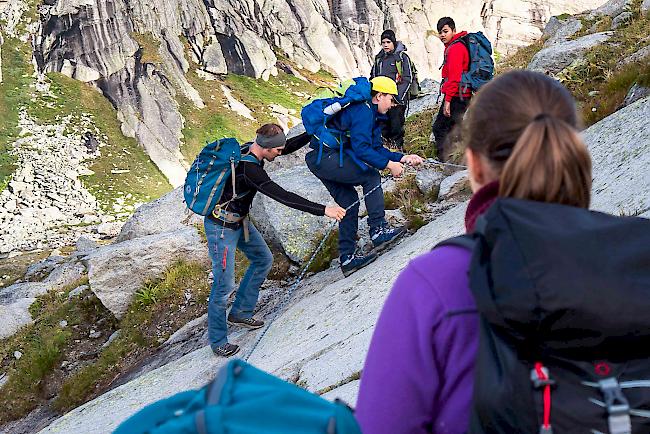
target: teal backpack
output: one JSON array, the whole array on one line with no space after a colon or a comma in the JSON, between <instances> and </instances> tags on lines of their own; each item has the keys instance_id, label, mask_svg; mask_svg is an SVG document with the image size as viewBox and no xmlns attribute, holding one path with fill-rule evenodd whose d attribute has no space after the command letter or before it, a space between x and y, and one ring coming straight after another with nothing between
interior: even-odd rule
<instances>
[{"instance_id":1,"label":"teal backpack","mask_svg":"<svg viewBox=\"0 0 650 434\"><path fill-rule=\"evenodd\" d=\"M484 85L494 77L494 63L492 57L493 53L491 43L481 31L474 33L469 33L453 42L452 45L456 43L463 43L468 51L470 61L468 71L462 73L459 90L461 94L468 92L476 93ZM444 60L443 65L447 62L447 48Z\"/></svg>"},{"instance_id":2,"label":"teal backpack","mask_svg":"<svg viewBox=\"0 0 650 434\"><path fill-rule=\"evenodd\" d=\"M240 360L233 360L223 367L211 383L199 390L182 392L171 397L154 403L146 407L121 424L113 434L192 434L342 434L362 434L350 408L340 401L330 402L319 396L264 372Z\"/></svg>"},{"instance_id":3,"label":"teal backpack","mask_svg":"<svg viewBox=\"0 0 650 434\"><path fill-rule=\"evenodd\" d=\"M207 144L194 161L187 174L184 186L184 199L188 208L199 215L205 216L211 213L220 199L225 185L230 179L233 184L233 194L235 194L235 175L234 170L240 161L247 161L260 164L255 156L247 153L248 147L243 147L233 138L224 138ZM244 192L236 197L242 197L249 192Z\"/></svg>"}]
</instances>

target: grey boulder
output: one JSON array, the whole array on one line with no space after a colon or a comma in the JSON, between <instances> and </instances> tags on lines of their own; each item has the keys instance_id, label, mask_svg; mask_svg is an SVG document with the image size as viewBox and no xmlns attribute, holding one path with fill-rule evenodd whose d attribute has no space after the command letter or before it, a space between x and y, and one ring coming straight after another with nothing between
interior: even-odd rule
<instances>
[{"instance_id":1,"label":"grey boulder","mask_svg":"<svg viewBox=\"0 0 650 434\"><path fill-rule=\"evenodd\" d=\"M432 169L419 169L415 178L416 184L420 192L426 196L431 200L436 200L440 189L440 185L446 176L442 172Z\"/></svg>"},{"instance_id":2,"label":"grey boulder","mask_svg":"<svg viewBox=\"0 0 650 434\"><path fill-rule=\"evenodd\" d=\"M0 339L12 336L23 326L31 324L32 319L28 309L37 297L53 290L58 290L71 285L82 277L85 273L85 268L83 264L73 259L54 268L52 272L41 282L23 282L14 284L4 288L0 288L0 325ZM36 278L37 274L32 268L32 276ZM46 272L51 270L45 267Z\"/></svg>"},{"instance_id":3,"label":"grey boulder","mask_svg":"<svg viewBox=\"0 0 650 434\"><path fill-rule=\"evenodd\" d=\"M0 339L8 338L16 333L23 327L32 323L32 319L28 309L35 299L33 298L22 298L10 304L0 304L0 322L2 323L2 327L0 327Z\"/></svg>"},{"instance_id":4,"label":"grey boulder","mask_svg":"<svg viewBox=\"0 0 650 434\"><path fill-rule=\"evenodd\" d=\"M122 317L132 300L134 294L147 279L158 278L177 260L194 261L208 264L209 260L206 247L195 228L185 228L176 231L146 236L101 248L86 257L90 287L105 307L109 309L118 319Z\"/></svg>"},{"instance_id":5,"label":"grey boulder","mask_svg":"<svg viewBox=\"0 0 650 434\"><path fill-rule=\"evenodd\" d=\"M422 90L420 96L417 98L409 101L406 116L409 117L420 113L429 109L433 109L439 105L440 83L433 80L426 79L421 85Z\"/></svg>"},{"instance_id":6,"label":"grey boulder","mask_svg":"<svg viewBox=\"0 0 650 434\"><path fill-rule=\"evenodd\" d=\"M634 16L632 12L628 11L624 11L613 19L611 28L616 29L626 24L633 19Z\"/></svg>"},{"instance_id":7,"label":"grey boulder","mask_svg":"<svg viewBox=\"0 0 650 434\"><path fill-rule=\"evenodd\" d=\"M451 175L443 179L440 185L438 196L438 200L445 200L455 193L461 185L468 182L468 170L462 170Z\"/></svg>"},{"instance_id":8,"label":"grey boulder","mask_svg":"<svg viewBox=\"0 0 650 434\"><path fill-rule=\"evenodd\" d=\"M75 253L78 256L82 256L88 254L96 249L100 246L96 242L82 235L77 241L75 245L76 246Z\"/></svg>"},{"instance_id":9,"label":"grey boulder","mask_svg":"<svg viewBox=\"0 0 650 434\"><path fill-rule=\"evenodd\" d=\"M43 283L48 284L55 288L62 288L71 285L81 279L86 274L86 269L84 265L76 260L72 259L55 268L47 278L43 280Z\"/></svg>"},{"instance_id":10,"label":"grey boulder","mask_svg":"<svg viewBox=\"0 0 650 434\"><path fill-rule=\"evenodd\" d=\"M650 95L650 87L645 86L635 83L629 90L623 102L622 106L624 107L633 104L633 103Z\"/></svg>"},{"instance_id":11,"label":"grey boulder","mask_svg":"<svg viewBox=\"0 0 650 434\"><path fill-rule=\"evenodd\" d=\"M614 214L650 216L650 179L647 170L650 165L650 130L647 126L650 118L650 96L620 110L593 125L583 133L583 137L590 150L593 166L592 202L591 207L596 210Z\"/></svg>"},{"instance_id":12,"label":"grey boulder","mask_svg":"<svg viewBox=\"0 0 650 434\"><path fill-rule=\"evenodd\" d=\"M619 15L625 11L630 10L632 4L632 0L610 0L596 9L591 12L589 16L594 17L600 15L607 15L613 18Z\"/></svg>"},{"instance_id":13,"label":"grey boulder","mask_svg":"<svg viewBox=\"0 0 650 434\"><path fill-rule=\"evenodd\" d=\"M261 194L257 194L251 208L251 218L268 243L280 249L292 260L296 262L301 262L312 252L318 240L322 237L332 221L325 216L317 216L291 208ZM329 193L320 180L313 175L305 165L281 169L272 172L271 178L285 189L319 204L326 204L334 202Z\"/></svg>"},{"instance_id":14,"label":"grey boulder","mask_svg":"<svg viewBox=\"0 0 650 434\"><path fill-rule=\"evenodd\" d=\"M15 334L22 327L32 323L32 320L29 308L37 296L47 293L51 286L47 284L39 282L24 282L11 285L5 288L0 288L0 325L0 339L5 339Z\"/></svg>"},{"instance_id":15,"label":"grey boulder","mask_svg":"<svg viewBox=\"0 0 650 434\"><path fill-rule=\"evenodd\" d=\"M559 42L563 42L581 30L583 26L581 20L572 17L564 20L560 20L556 17L552 17L544 30L543 37L548 38L544 45L546 47L550 46Z\"/></svg>"},{"instance_id":16,"label":"grey boulder","mask_svg":"<svg viewBox=\"0 0 650 434\"><path fill-rule=\"evenodd\" d=\"M193 225L202 225L202 217L188 210L184 202L183 191L183 187L179 187L156 200L139 207L133 215L124 225L116 241L120 242L134 239L150 235L159 234L186 228Z\"/></svg>"},{"instance_id":17,"label":"grey boulder","mask_svg":"<svg viewBox=\"0 0 650 434\"><path fill-rule=\"evenodd\" d=\"M603 32L584 36L574 40L570 40L556 43L540 50L533 58L527 68L544 73L556 74L572 64L575 61L579 59L590 49L607 41L613 34L612 32Z\"/></svg>"},{"instance_id":18,"label":"grey boulder","mask_svg":"<svg viewBox=\"0 0 650 434\"><path fill-rule=\"evenodd\" d=\"M631 63L641 62L647 59L650 55L650 45L642 48L637 51L629 56L625 58L619 63L618 67L621 67Z\"/></svg>"}]
</instances>

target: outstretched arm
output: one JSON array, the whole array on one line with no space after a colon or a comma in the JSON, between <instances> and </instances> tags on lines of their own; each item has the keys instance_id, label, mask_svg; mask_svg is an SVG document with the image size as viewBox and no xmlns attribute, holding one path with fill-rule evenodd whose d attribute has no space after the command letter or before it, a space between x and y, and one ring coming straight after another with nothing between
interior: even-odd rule
<instances>
[{"instance_id":1,"label":"outstretched arm","mask_svg":"<svg viewBox=\"0 0 650 434\"><path fill-rule=\"evenodd\" d=\"M290 154L300 149L309 143L311 136L305 132L302 133L287 139L285 147L282 151L282 155Z\"/></svg>"},{"instance_id":2,"label":"outstretched arm","mask_svg":"<svg viewBox=\"0 0 650 434\"><path fill-rule=\"evenodd\" d=\"M271 179L263 168L257 165L243 163L245 164L243 172L247 182L254 186L261 193L289 207L316 215L321 216L325 215L325 206L310 201L294 193L287 191Z\"/></svg>"}]
</instances>

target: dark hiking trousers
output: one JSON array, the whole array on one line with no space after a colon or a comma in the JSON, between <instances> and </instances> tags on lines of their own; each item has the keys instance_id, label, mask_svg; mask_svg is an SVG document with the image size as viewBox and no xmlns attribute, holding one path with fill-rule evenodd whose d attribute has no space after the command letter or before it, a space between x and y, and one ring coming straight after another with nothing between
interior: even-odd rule
<instances>
[{"instance_id":1,"label":"dark hiking trousers","mask_svg":"<svg viewBox=\"0 0 650 434\"><path fill-rule=\"evenodd\" d=\"M448 117L443 114L444 106L444 100L432 125L432 131L435 138L436 145L437 157L442 162L447 156L446 152L450 151L446 142L448 134L456 125L461 123L464 114L469 103L469 99L467 98L461 100L459 97L452 97L450 111L452 116Z\"/></svg>"},{"instance_id":2,"label":"dark hiking trousers","mask_svg":"<svg viewBox=\"0 0 650 434\"><path fill-rule=\"evenodd\" d=\"M339 151L324 147L320 165L316 165L318 151L313 150L306 155L305 160L309 169L325 186L339 206L347 208L359 199L355 186L362 186L364 195L381 183L381 178L379 173L376 169L369 167L364 171L348 154L343 155L343 167L339 167ZM339 224L339 255L351 255L355 252L358 223L359 203L347 211L345 216ZM382 188L380 187L365 198L365 202L368 214L368 223L371 228L381 225L384 221L385 214L384 209L384 198Z\"/></svg>"},{"instance_id":3,"label":"dark hiking trousers","mask_svg":"<svg viewBox=\"0 0 650 434\"><path fill-rule=\"evenodd\" d=\"M382 129L382 136L386 139L390 140L397 146L401 148L403 147L404 137L404 132L405 114L407 107L406 105L399 105L390 109L387 113L388 118Z\"/></svg>"}]
</instances>

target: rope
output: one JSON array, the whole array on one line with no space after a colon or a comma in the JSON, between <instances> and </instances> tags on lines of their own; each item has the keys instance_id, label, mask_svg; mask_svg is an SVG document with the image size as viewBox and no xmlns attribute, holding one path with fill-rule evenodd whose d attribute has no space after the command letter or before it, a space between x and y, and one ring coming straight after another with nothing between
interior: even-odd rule
<instances>
[{"instance_id":1,"label":"rope","mask_svg":"<svg viewBox=\"0 0 650 434\"><path fill-rule=\"evenodd\" d=\"M243 359L243 360L248 362L249 358L262 340L270 327L277 317L277 313L281 311L285 307L292 297L293 293L303 279L307 271L322 248L338 222L334 221L330 225L324 236L314 252L313 253L297 278L286 293L279 305L275 308L271 314L271 318L267 323L258 337L252 347ZM347 211L358 204L368 196L379 188L391 178L385 178L381 183L374 187L360 198L345 209Z\"/></svg>"},{"instance_id":2,"label":"rope","mask_svg":"<svg viewBox=\"0 0 650 434\"><path fill-rule=\"evenodd\" d=\"M304 278L307 271L324 245L329 236L334 229L337 222L333 221L318 246L302 269L300 274L288 290L278 306L271 312L271 318L267 323L249 351L244 358L244 361L248 361L250 357L262 340L270 327L277 317L277 313L281 311L288 303L292 297L293 293ZM368 196L388 181L392 177L388 177L383 180L375 187L352 204L345 209L347 211L358 204ZM466 166L443 162L430 158L424 161L429 164L439 165L462 168L466 168Z\"/></svg>"},{"instance_id":3,"label":"rope","mask_svg":"<svg viewBox=\"0 0 650 434\"><path fill-rule=\"evenodd\" d=\"M445 166L460 168L467 169L467 166L463 165L456 164L443 162L433 158L427 158L425 161L426 164L440 165Z\"/></svg>"}]
</instances>

